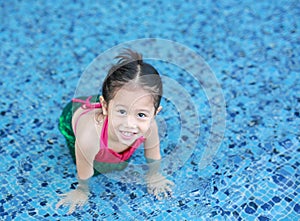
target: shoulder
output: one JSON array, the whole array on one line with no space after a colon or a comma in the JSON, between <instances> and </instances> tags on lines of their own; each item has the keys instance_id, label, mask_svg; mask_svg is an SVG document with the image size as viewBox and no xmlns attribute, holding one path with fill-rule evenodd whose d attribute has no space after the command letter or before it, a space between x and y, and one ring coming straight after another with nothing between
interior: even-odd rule
<instances>
[{"instance_id":1,"label":"shoulder","mask_svg":"<svg viewBox=\"0 0 300 221\"><path fill-rule=\"evenodd\" d=\"M89 123L93 123L101 124L101 120L104 118L101 111L97 109L84 109L80 107L80 108L73 113L72 118L72 128L77 130L77 127L87 127L92 125ZM76 125L76 129L75 127Z\"/></svg>"},{"instance_id":2,"label":"shoulder","mask_svg":"<svg viewBox=\"0 0 300 221\"><path fill-rule=\"evenodd\" d=\"M160 142L159 137L157 124L155 120L154 120L149 130L149 133L144 143L144 149L145 153L144 154L146 158L151 159L161 159L160 150Z\"/></svg>"},{"instance_id":3,"label":"shoulder","mask_svg":"<svg viewBox=\"0 0 300 221\"><path fill-rule=\"evenodd\" d=\"M78 143L84 146L88 146L92 145L99 144L99 140L102 128L102 123L100 120L101 118L99 110L88 110L81 108L80 108L73 114L72 121L72 125L75 136Z\"/></svg>"},{"instance_id":4,"label":"shoulder","mask_svg":"<svg viewBox=\"0 0 300 221\"><path fill-rule=\"evenodd\" d=\"M145 143L150 143L155 142L155 143L159 140L158 129L157 123L155 119L154 118L153 123L152 121L149 129L145 135Z\"/></svg>"}]
</instances>

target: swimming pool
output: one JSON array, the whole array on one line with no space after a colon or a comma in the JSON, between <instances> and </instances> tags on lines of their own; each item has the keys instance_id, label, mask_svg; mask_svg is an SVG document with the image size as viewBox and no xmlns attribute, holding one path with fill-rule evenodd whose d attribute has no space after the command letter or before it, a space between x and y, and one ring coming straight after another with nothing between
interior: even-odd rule
<instances>
[{"instance_id":1,"label":"swimming pool","mask_svg":"<svg viewBox=\"0 0 300 221\"><path fill-rule=\"evenodd\" d=\"M297 1L262 1L254 3L250 1L185 1L113 1L115 3L90 1L67 1L62 1L9 1L1 2L0 64L1 76L1 128L0 132L1 188L0 216L2 220L175 220L298 220L300 215L299 160L300 62L300 38L299 27L300 7ZM192 154L182 167L170 176L176 184L173 199L157 201L147 194L145 186L126 183L104 176L94 177L92 181L92 196L87 206L70 216L66 216L66 209L55 210L58 195L74 187L76 171L65 142L57 127L58 118L63 107L73 96L83 72L93 59L103 52L121 43L142 38L160 38L178 42L199 54L210 66L220 83L226 103L226 131L218 152L211 164L200 170L198 164L204 142L209 133L210 121L210 107L201 88L195 89L191 79L184 75L167 73L190 94L198 111L200 122L200 138ZM165 155L176 138L177 119L173 118L172 112L161 113L161 119L174 134L167 134L168 142L163 141ZM166 100L164 104L167 110L174 107ZM137 159L143 152L137 152Z\"/></svg>"}]
</instances>

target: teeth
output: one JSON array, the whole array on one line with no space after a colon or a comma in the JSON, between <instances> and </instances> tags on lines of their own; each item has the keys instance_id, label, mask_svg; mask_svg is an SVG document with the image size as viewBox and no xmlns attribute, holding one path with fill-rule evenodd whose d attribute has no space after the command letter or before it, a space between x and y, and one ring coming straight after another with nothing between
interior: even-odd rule
<instances>
[{"instance_id":1,"label":"teeth","mask_svg":"<svg viewBox=\"0 0 300 221\"><path fill-rule=\"evenodd\" d=\"M131 136L132 134L133 133L127 132L121 132L126 136Z\"/></svg>"}]
</instances>

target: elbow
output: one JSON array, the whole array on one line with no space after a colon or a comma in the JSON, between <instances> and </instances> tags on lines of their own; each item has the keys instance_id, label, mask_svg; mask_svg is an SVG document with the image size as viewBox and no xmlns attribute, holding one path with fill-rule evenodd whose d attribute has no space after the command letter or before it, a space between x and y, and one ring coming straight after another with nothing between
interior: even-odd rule
<instances>
[{"instance_id":1,"label":"elbow","mask_svg":"<svg viewBox=\"0 0 300 221\"><path fill-rule=\"evenodd\" d=\"M90 178L94 175L94 171L93 170L91 171L85 171L77 170L78 176L78 178L82 180L86 180Z\"/></svg>"}]
</instances>

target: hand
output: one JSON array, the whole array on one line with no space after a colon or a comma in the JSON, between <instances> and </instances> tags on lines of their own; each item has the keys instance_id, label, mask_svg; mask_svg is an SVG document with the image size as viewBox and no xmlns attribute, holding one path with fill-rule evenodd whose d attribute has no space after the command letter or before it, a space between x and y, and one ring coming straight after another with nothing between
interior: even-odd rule
<instances>
[{"instance_id":1,"label":"hand","mask_svg":"<svg viewBox=\"0 0 300 221\"><path fill-rule=\"evenodd\" d=\"M57 209L61 206L70 206L69 210L67 214L69 215L74 212L77 207L81 208L87 203L88 199L89 191L80 189L81 188L78 188L76 189L64 194L59 194L59 196L64 197L57 203L56 208Z\"/></svg>"},{"instance_id":2,"label":"hand","mask_svg":"<svg viewBox=\"0 0 300 221\"><path fill-rule=\"evenodd\" d=\"M162 175L158 173L154 174L149 175L148 173L146 180L147 180L147 187L148 193L153 194L158 200L162 200L163 198L167 198L168 196L172 196L172 191L171 187L175 185L174 184L172 181L168 180Z\"/></svg>"}]
</instances>

